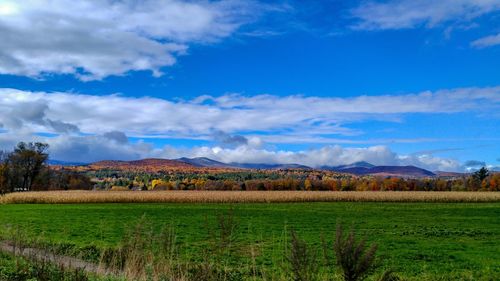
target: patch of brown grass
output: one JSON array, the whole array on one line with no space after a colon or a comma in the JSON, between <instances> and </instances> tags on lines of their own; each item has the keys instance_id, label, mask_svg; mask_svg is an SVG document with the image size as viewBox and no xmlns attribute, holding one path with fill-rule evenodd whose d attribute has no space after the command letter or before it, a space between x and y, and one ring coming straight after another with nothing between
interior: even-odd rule
<instances>
[{"instance_id":1,"label":"patch of brown grass","mask_svg":"<svg viewBox=\"0 0 500 281\"><path fill-rule=\"evenodd\" d=\"M0 203L7 204L25 203L32 204L38 203L55 204L78 203L275 203L298 202L500 202L500 192L391 192L369 191L363 192L359 191L345 192L317 191L141 191L45 191L41 192L20 192L7 194L0 198Z\"/></svg>"}]
</instances>

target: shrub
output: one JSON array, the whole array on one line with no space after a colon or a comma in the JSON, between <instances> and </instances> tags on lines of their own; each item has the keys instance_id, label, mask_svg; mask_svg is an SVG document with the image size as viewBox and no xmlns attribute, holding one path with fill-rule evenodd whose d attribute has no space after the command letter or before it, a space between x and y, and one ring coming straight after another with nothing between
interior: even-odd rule
<instances>
[{"instance_id":1,"label":"shrub","mask_svg":"<svg viewBox=\"0 0 500 281\"><path fill-rule=\"evenodd\" d=\"M300 239L295 231L291 231L291 241L290 250L287 256L287 259L290 264L292 277L294 281L310 281L318 279L319 264L318 264L316 252L304 241Z\"/></svg>"},{"instance_id":2,"label":"shrub","mask_svg":"<svg viewBox=\"0 0 500 281\"><path fill-rule=\"evenodd\" d=\"M342 271L344 281L352 281L363 280L375 267L375 255L377 248L376 243L367 249L365 246L367 240L363 239L358 243L356 243L354 232L352 229L345 239L342 224L337 225L336 237L334 245L334 249L336 256L336 261L337 265Z\"/></svg>"}]
</instances>

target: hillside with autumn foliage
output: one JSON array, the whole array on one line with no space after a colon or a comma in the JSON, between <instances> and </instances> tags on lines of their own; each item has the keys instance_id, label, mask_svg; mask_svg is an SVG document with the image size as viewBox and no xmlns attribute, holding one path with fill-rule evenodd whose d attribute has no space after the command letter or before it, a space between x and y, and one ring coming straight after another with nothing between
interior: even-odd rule
<instances>
[{"instance_id":1,"label":"hillside with autumn foliage","mask_svg":"<svg viewBox=\"0 0 500 281\"><path fill-rule=\"evenodd\" d=\"M28 144L20 143L18 147L0 166L0 187L3 192L39 190L69 190L73 189L116 190L205 190L268 191L282 190L327 191L494 191L500 190L500 173L491 172L484 168L472 174L438 174L413 166L375 166L368 163L355 163L349 165L316 169L296 164L258 164L224 163L205 158L158 159L154 158L130 161L101 161L86 165L69 166L57 165L45 165L48 157L44 144ZM30 172L29 182L23 181L24 171ZM34 161L38 164L35 169L28 165Z\"/></svg>"},{"instance_id":2,"label":"hillside with autumn foliage","mask_svg":"<svg viewBox=\"0 0 500 281\"><path fill-rule=\"evenodd\" d=\"M192 169L196 167L191 164L179 161L174 160L154 158L149 159L145 159L132 161L126 161L110 160L95 162L89 165L88 164L89 168L97 170L102 169L114 169L127 171L128 170L138 170L154 172L170 169Z\"/></svg>"}]
</instances>

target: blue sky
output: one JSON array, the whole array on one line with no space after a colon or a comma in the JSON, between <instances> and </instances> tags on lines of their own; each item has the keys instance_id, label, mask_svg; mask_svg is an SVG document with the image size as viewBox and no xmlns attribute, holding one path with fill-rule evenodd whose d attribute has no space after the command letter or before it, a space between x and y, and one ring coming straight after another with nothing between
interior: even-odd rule
<instances>
[{"instance_id":1,"label":"blue sky","mask_svg":"<svg viewBox=\"0 0 500 281\"><path fill-rule=\"evenodd\" d=\"M228 162L294 162L314 166L347 164L358 161L367 161L376 164L415 165L434 170L463 171L483 164L494 168L500 164L500 1L464 0L428 1L419 0L365 1L193 1L50 1L19 1L0 0L0 119L0 148L9 149L18 141L47 141L51 146L52 157L60 160L85 162L107 159L168 158L205 156Z\"/></svg>"}]
</instances>

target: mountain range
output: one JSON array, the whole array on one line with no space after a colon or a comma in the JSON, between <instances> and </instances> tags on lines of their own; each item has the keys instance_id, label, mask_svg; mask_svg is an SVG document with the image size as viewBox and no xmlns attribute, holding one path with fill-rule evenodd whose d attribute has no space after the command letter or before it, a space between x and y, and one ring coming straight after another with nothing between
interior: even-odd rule
<instances>
[{"instance_id":1,"label":"mountain range","mask_svg":"<svg viewBox=\"0 0 500 281\"><path fill-rule=\"evenodd\" d=\"M175 160L190 164L196 167L226 168L254 169L313 169L307 166L298 164L276 164L254 163L236 163L238 162L225 163L214 160L204 157L191 158L187 158L183 157Z\"/></svg>"},{"instance_id":2,"label":"mountain range","mask_svg":"<svg viewBox=\"0 0 500 281\"><path fill-rule=\"evenodd\" d=\"M366 162L357 162L352 164L332 167L330 166L324 166L320 169L333 171L358 175L369 175L392 176L420 177L429 177L436 176L436 174L432 172L418 167L412 166L376 166Z\"/></svg>"},{"instance_id":3,"label":"mountain range","mask_svg":"<svg viewBox=\"0 0 500 281\"><path fill-rule=\"evenodd\" d=\"M95 168L136 169L148 170L175 169L217 168L234 169L263 169L268 170L277 169L314 169L300 164L279 164L257 163L236 163L238 162L225 163L204 157L188 158L184 157L176 159L166 159L152 158L139 160L127 161L110 160L100 161L88 164L67 162L54 160L48 161L51 165L74 166L89 166ZM415 166L377 166L363 161L353 163L348 165L330 166L322 166L315 169L333 171L341 173L348 173L356 175L372 175L387 176L410 177L432 177L438 174Z\"/></svg>"}]
</instances>

